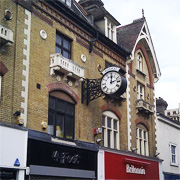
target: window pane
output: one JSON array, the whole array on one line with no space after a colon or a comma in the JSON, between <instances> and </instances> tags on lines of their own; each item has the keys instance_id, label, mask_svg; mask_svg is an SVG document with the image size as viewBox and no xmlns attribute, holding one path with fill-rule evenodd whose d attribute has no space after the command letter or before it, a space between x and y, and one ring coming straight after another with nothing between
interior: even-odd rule
<instances>
[{"instance_id":1,"label":"window pane","mask_svg":"<svg viewBox=\"0 0 180 180\"><path fill-rule=\"evenodd\" d=\"M140 154L142 154L142 140L139 140L139 142Z\"/></svg>"},{"instance_id":2,"label":"window pane","mask_svg":"<svg viewBox=\"0 0 180 180\"><path fill-rule=\"evenodd\" d=\"M73 118L69 117L67 117L65 121L65 138L68 139L73 139L73 128L74 130Z\"/></svg>"},{"instance_id":3,"label":"window pane","mask_svg":"<svg viewBox=\"0 0 180 180\"><path fill-rule=\"evenodd\" d=\"M70 50L70 42L68 40L64 39L63 40L63 47L67 49L68 50Z\"/></svg>"},{"instance_id":4,"label":"window pane","mask_svg":"<svg viewBox=\"0 0 180 180\"><path fill-rule=\"evenodd\" d=\"M176 156L174 155L172 155L172 163L176 163Z\"/></svg>"},{"instance_id":5,"label":"window pane","mask_svg":"<svg viewBox=\"0 0 180 180\"><path fill-rule=\"evenodd\" d=\"M144 141L144 155L146 155L146 141Z\"/></svg>"},{"instance_id":6,"label":"window pane","mask_svg":"<svg viewBox=\"0 0 180 180\"><path fill-rule=\"evenodd\" d=\"M66 58L69 59L70 58L69 54L70 53L64 50L63 51L62 55Z\"/></svg>"},{"instance_id":7,"label":"window pane","mask_svg":"<svg viewBox=\"0 0 180 180\"><path fill-rule=\"evenodd\" d=\"M172 154L175 154L175 146L171 145L171 150Z\"/></svg>"},{"instance_id":8,"label":"window pane","mask_svg":"<svg viewBox=\"0 0 180 180\"><path fill-rule=\"evenodd\" d=\"M104 135L105 133L105 129L103 127L102 132L103 146L105 143Z\"/></svg>"},{"instance_id":9,"label":"window pane","mask_svg":"<svg viewBox=\"0 0 180 180\"><path fill-rule=\"evenodd\" d=\"M108 135L107 133L108 142L107 147L110 147L110 130L108 129L107 131Z\"/></svg>"},{"instance_id":10,"label":"window pane","mask_svg":"<svg viewBox=\"0 0 180 180\"><path fill-rule=\"evenodd\" d=\"M110 29L108 27L108 33L107 37L111 36L110 35L110 31L109 33Z\"/></svg>"},{"instance_id":11,"label":"window pane","mask_svg":"<svg viewBox=\"0 0 180 180\"><path fill-rule=\"evenodd\" d=\"M52 134L54 134L53 130L54 128L53 127L54 121L55 113L54 113L50 111L48 113L48 134L54 135Z\"/></svg>"},{"instance_id":12,"label":"window pane","mask_svg":"<svg viewBox=\"0 0 180 180\"><path fill-rule=\"evenodd\" d=\"M56 46L56 48L55 52L58 53L62 54L61 48Z\"/></svg>"},{"instance_id":13,"label":"window pane","mask_svg":"<svg viewBox=\"0 0 180 180\"><path fill-rule=\"evenodd\" d=\"M55 99L51 97L49 97L49 108L51 109L55 109Z\"/></svg>"},{"instance_id":14,"label":"window pane","mask_svg":"<svg viewBox=\"0 0 180 180\"><path fill-rule=\"evenodd\" d=\"M107 127L111 128L111 118L108 117L107 120Z\"/></svg>"},{"instance_id":15,"label":"window pane","mask_svg":"<svg viewBox=\"0 0 180 180\"><path fill-rule=\"evenodd\" d=\"M57 35L56 38L56 44L57 44L61 45L62 41L62 39L60 35Z\"/></svg>"},{"instance_id":16,"label":"window pane","mask_svg":"<svg viewBox=\"0 0 180 180\"><path fill-rule=\"evenodd\" d=\"M116 150L117 146L117 142L116 144L117 138L117 134L118 133L114 132L114 147Z\"/></svg>"},{"instance_id":17,"label":"window pane","mask_svg":"<svg viewBox=\"0 0 180 180\"><path fill-rule=\"evenodd\" d=\"M139 138L142 138L142 131L143 130L139 129Z\"/></svg>"},{"instance_id":18,"label":"window pane","mask_svg":"<svg viewBox=\"0 0 180 180\"><path fill-rule=\"evenodd\" d=\"M105 116L102 116L102 126L105 126Z\"/></svg>"},{"instance_id":19,"label":"window pane","mask_svg":"<svg viewBox=\"0 0 180 180\"><path fill-rule=\"evenodd\" d=\"M144 138L146 141L146 131L144 131Z\"/></svg>"},{"instance_id":20,"label":"window pane","mask_svg":"<svg viewBox=\"0 0 180 180\"><path fill-rule=\"evenodd\" d=\"M113 41L113 31L111 31L111 38Z\"/></svg>"},{"instance_id":21,"label":"window pane","mask_svg":"<svg viewBox=\"0 0 180 180\"><path fill-rule=\"evenodd\" d=\"M114 120L114 129L117 130L117 122L118 121Z\"/></svg>"},{"instance_id":22,"label":"window pane","mask_svg":"<svg viewBox=\"0 0 180 180\"><path fill-rule=\"evenodd\" d=\"M140 93L142 93L142 86L140 86Z\"/></svg>"},{"instance_id":23,"label":"window pane","mask_svg":"<svg viewBox=\"0 0 180 180\"><path fill-rule=\"evenodd\" d=\"M64 116L59 114L57 114L56 117L56 137L58 137L63 138L64 136Z\"/></svg>"},{"instance_id":24,"label":"window pane","mask_svg":"<svg viewBox=\"0 0 180 180\"><path fill-rule=\"evenodd\" d=\"M68 113L66 114L73 115L74 115L74 105L73 104L69 104L68 102L67 107L66 111Z\"/></svg>"},{"instance_id":25,"label":"window pane","mask_svg":"<svg viewBox=\"0 0 180 180\"><path fill-rule=\"evenodd\" d=\"M58 111L65 112L66 108L66 105L64 101L58 100L57 99L56 106L56 110Z\"/></svg>"}]
</instances>

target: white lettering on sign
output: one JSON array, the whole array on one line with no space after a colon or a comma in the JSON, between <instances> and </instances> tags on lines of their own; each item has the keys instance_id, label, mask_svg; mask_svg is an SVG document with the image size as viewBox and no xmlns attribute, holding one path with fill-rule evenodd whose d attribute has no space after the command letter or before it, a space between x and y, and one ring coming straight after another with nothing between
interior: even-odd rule
<instances>
[{"instance_id":1,"label":"white lettering on sign","mask_svg":"<svg viewBox=\"0 0 180 180\"><path fill-rule=\"evenodd\" d=\"M119 72L120 68L118 67L111 67L107 68L100 73L103 75L110 71L114 71Z\"/></svg>"},{"instance_id":2,"label":"white lettering on sign","mask_svg":"<svg viewBox=\"0 0 180 180\"><path fill-rule=\"evenodd\" d=\"M143 167L139 168L134 167L134 165L131 165L127 164L126 167L126 173L139 174L145 174L145 169Z\"/></svg>"}]
</instances>

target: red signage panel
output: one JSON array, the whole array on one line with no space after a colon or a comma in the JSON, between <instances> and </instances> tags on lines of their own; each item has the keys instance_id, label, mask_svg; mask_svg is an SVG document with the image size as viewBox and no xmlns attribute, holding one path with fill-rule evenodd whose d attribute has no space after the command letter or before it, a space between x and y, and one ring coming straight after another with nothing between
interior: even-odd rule
<instances>
[{"instance_id":1,"label":"red signage panel","mask_svg":"<svg viewBox=\"0 0 180 180\"><path fill-rule=\"evenodd\" d=\"M106 180L111 179L111 180L128 179L139 179L137 180L143 179L141 180L150 179L159 179L159 162L149 160L145 160L140 158L136 158L134 157L117 154L113 153L105 152L105 178Z\"/></svg>"}]
</instances>

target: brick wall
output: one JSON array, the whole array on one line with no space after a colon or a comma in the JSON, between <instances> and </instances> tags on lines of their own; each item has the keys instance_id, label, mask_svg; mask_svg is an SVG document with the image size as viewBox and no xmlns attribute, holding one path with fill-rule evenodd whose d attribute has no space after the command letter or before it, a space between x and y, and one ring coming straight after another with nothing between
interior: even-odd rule
<instances>
[{"instance_id":1,"label":"brick wall","mask_svg":"<svg viewBox=\"0 0 180 180\"><path fill-rule=\"evenodd\" d=\"M13 38L14 42L11 46L6 45L2 45L0 48L0 59L6 67L7 67L8 71L3 77L2 82L2 98L0 102L0 121L7 122L14 124L17 124L17 117L16 117L12 114L18 110L21 110L20 104L22 99L21 98L21 91L22 89L21 82L23 78L22 74L23 64L22 66L23 56L23 51L22 53L23 45L23 41L24 19L25 15L24 13L24 9L20 6L16 5L13 1L9 0L5 0L7 1L1 1L0 12L4 12L6 8L12 12L13 16L12 20L8 21L4 21L4 13L0 13L0 24L5 27L13 31Z\"/></svg>"}]
</instances>

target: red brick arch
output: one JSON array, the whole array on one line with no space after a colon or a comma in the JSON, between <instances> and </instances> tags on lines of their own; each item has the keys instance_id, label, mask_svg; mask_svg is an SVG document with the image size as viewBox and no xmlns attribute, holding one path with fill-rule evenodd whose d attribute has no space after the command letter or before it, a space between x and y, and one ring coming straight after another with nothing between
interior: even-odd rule
<instances>
[{"instance_id":1,"label":"red brick arch","mask_svg":"<svg viewBox=\"0 0 180 180\"><path fill-rule=\"evenodd\" d=\"M111 111L117 115L120 120L122 117L122 115L118 109L111 105L107 104L105 106L104 104L101 108L101 110L102 112L107 111Z\"/></svg>"},{"instance_id":2,"label":"red brick arch","mask_svg":"<svg viewBox=\"0 0 180 180\"><path fill-rule=\"evenodd\" d=\"M51 83L47 85L48 92L57 91L58 90L62 91L66 93L70 96L71 96L73 100L74 100L76 104L78 103L79 99L78 95L69 87L66 85L59 82L53 82L55 83Z\"/></svg>"},{"instance_id":3,"label":"red brick arch","mask_svg":"<svg viewBox=\"0 0 180 180\"><path fill-rule=\"evenodd\" d=\"M136 47L135 52L135 54L137 50L140 50L142 52L145 59L145 61L147 65L148 71L150 82L149 82L152 87L153 87L153 73L152 72L150 63L148 59L148 56L144 47L141 43L138 43ZM134 63L133 61L132 63Z\"/></svg>"},{"instance_id":4,"label":"red brick arch","mask_svg":"<svg viewBox=\"0 0 180 180\"><path fill-rule=\"evenodd\" d=\"M150 127L147 121L145 120L143 119L145 118L137 118L135 121L136 126L139 124L143 124L147 129L149 132Z\"/></svg>"}]
</instances>

